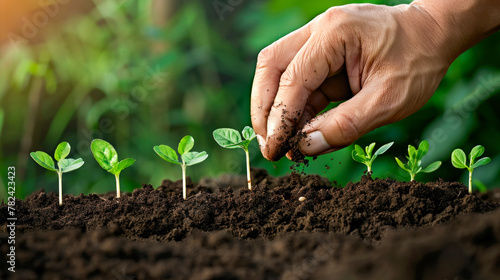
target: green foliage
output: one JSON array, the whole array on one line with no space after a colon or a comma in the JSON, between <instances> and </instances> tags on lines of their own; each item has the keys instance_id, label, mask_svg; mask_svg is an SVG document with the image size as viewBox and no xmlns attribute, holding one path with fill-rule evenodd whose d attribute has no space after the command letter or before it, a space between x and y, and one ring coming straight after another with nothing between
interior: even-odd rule
<instances>
[{"instance_id":1,"label":"green foliage","mask_svg":"<svg viewBox=\"0 0 500 280\"><path fill-rule=\"evenodd\" d=\"M130 158L125 159L121 161L118 161L118 156L116 151L114 147L109 143L103 140L99 139L94 139L91 144L91 149L95 159L103 169L115 175L119 175L121 171L130 166L136 161Z\"/></svg>"},{"instance_id":2,"label":"green foliage","mask_svg":"<svg viewBox=\"0 0 500 280\"><path fill-rule=\"evenodd\" d=\"M476 145L471 151L469 155L469 166L466 161L467 161L465 153L462 149L455 149L451 156L452 165L459 169L467 169L469 172L469 192L472 192L472 174L474 169L487 164L492 160L488 157L484 157L476 161L476 159L484 153L485 149L482 145Z\"/></svg>"},{"instance_id":3,"label":"green foliage","mask_svg":"<svg viewBox=\"0 0 500 280\"><path fill-rule=\"evenodd\" d=\"M117 197L120 197L120 187L119 176L122 170L134 164L135 160L136 159L128 158L121 161L118 160L118 155L114 147L109 143L103 140L99 139L94 139L91 144L91 150L94 157L100 166L105 170L115 175L116 179L116 183Z\"/></svg>"},{"instance_id":4,"label":"green foliage","mask_svg":"<svg viewBox=\"0 0 500 280\"><path fill-rule=\"evenodd\" d=\"M417 174L421 172L425 173L429 173L435 171L441 166L441 162L437 161L430 164L425 168L422 168L421 163L422 158L427 154L429 147L428 141L424 140L419 145L418 149L411 145L408 146L408 152L409 156L407 156L408 161L406 165L396 157L395 159L399 166L401 168L410 174L411 180L412 182Z\"/></svg>"},{"instance_id":5,"label":"green foliage","mask_svg":"<svg viewBox=\"0 0 500 280\"><path fill-rule=\"evenodd\" d=\"M42 151L38 151L30 153L30 155L34 161L44 168L57 173L59 178L59 204L62 205L62 173L70 172L79 168L85 163L81 158L75 159L70 158L66 158L69 154L71 150L71 145L67 142L61 142L57 147L54 154L54 158L56 159L58 167L56 168L54 161L51 156L46 153Z\"/></svg>"},{"instance_id":6,"label":"green foliage","mask_svg":"<svg viewBox=\"0 0 500 280\"><path fill-rule=\"evenodd\" d=\"M245 126L241 135L237 130L230 128L220 128L213 131L213 136L216 142L222 147L230 149L239 148L244 149L242 150L248 151L248 147L251 142L256 136L254 131L250 126Z\"/></svg>"},{"instance_id":7,"label":"green foliage","mask_svg":"<svg viewBox=\"0 0 500 280\"><path fill-rule=\"evenodd\" d=\"M154 151L163 159L168 162L179 165L191 166L203 162L209 156L205 151L201 152L190 152L194 145L194 138L189 135L182 138L178 146L178 153L182 156L180 161L178 156L174 149L166 145L159 145L153 147Z\"/></svg>"},{"instance_id":8,"label":"green foliage","mask_svg":"<svg viewBox=\"0 0 500 280\"><path fill-rule=\"evenodd\" d=\"M244 150L246 155L247 177L248 187L251 191L252 186L251 181L249 157L248 147L251 142L256 136L254 129L246 125L242 131L243 138L237 130L229 128L220 128L213 131L213 136L216 142L221 146L229 149L240 148Z\"/></svg>"},{"instance_id":9,"label":"green foliage","mask_svg":"<svg viewBox=\"0 0 500 280\"><path fill-rule=\"evenodd\" d=\"M54 154L54 158L58 161L58 168L56 168L54 161L51 156L46 153L42 151L38 151L30 153L30 155L36 163L45 168L52 171L63 173L69 172L77 169L81 167L85 162L80 158L76 159L66 159L70 152L71 148L68 142L63 142L58 145Z\"/></svg>"},{"instance_id":10,"label":"green foliage","mask_svg":"<svg viewBox=\"0 0 500 280\"><path fill-rule=\"evenodd\" d=\"M191 135L186 135L180 140L178 147L178 152L180 155L181 161L178 156L174 149L166 145L162 145L154 146L153 149L161 158L168 162L181 166L182 170L183 188L183 198L186 199L186 167L194 165L202 162L208 158L208 154L204 151L200 152L190 151L194 146L194 139Z\"/></svg>"},{"instance_id":11,"label":"green foliage","mask_svg":"<svg viewBox=\"0 0 500 280\"><path fill-rule=\"evenodd\" d=\"M374 161L377 157L378 156L386 152L394 143L395 142L391 142L386 144L381 147L372 155L372 153L376 143L375 142L370 144L370 145L365 147L364 151L360 146L356 144L354 149L352 152L352 158L356 161L365 164L367 167L368 172L372 172L371 167Z\"/></svg>"}]
</instances>

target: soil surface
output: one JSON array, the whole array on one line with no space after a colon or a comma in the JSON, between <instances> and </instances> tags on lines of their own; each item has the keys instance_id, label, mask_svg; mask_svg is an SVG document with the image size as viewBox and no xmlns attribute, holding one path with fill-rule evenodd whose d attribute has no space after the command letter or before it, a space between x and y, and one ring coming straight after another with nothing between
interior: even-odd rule
<instances>
[{"instance_id":1,"label":"soil surface","mask_svg":"<svg viewBox=\"0 0 500 280\"><path fill-rule=\"evenodd\" d=\"M360 181L340 188L320 176L303 176L296 174L277 178L269 176L262 170L253 170L252 178L255 185L252 191L240 187L247 183L243 177L231 176L203 180L196 186L189 182L188 200L184 201L181 196L182 183L166 180L157 188L147 185L114 199L112 192L104 195L64 196L64 206L58 206L57 194L40 191L16 202L17 220L16 252L17 260L16 273L7 273L5 260L0 263L0 279L139 279L500 279L500 210L494 210L499 207L500 191L491 191L485 194L469 194L464 184L439 181L425 184L417 182L400 182L389 179L373 179L364 175ZM4 204L0 208L0 234L2 259L8 254L6 220L7 209Z\"/></svg>"}]
</instances>

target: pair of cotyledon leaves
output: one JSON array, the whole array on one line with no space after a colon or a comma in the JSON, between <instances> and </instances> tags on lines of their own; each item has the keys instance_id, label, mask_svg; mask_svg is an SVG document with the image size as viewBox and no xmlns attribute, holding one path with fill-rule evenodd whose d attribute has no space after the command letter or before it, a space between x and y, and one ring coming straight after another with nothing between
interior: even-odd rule
<instances>
[{"instance_id":1,"label":"pair of cotyledon leaves","mask_svg":"<svg viewBox=\"0 0 500 280\"><path fill-rule=\"evenodd\" d=\"M181 160L179 160L179 156L175 150L169 146L165 145L159 145L153 147L154 151L163 159L168 162L178 165L182 165L189 166L202 162L209 156L205 151L199 152L191 151L194 145L194 139L191 135L187 135L181 139L178 145L178 152L181 156Z\"/></svg>"},{"instance_id":2,"label":"pair of cotyledon leaves","mask_svg":"<svg viewBox=\"0 0 500 280\"><path fill-rule=\"evenodd\" d=\"M366 164L366 165L371 166L373 162L377 157L378 156L384 153L392 146L394 142L393 142L385 144L381 147L372 155L373 150L375 146L375 143L371 143L369 146L365 147L365 151L358 145L356 143L355 148L352 152L352 157L355 161Z\"/></svg>"},{"instance_id":3,"label":"pair of cotyledon leaves","mask_svg":"<svg viewBox=\"0 0 500 280\"><path fill-rule=\"evenodd\" d=\"M424 140L419 144L418 149L411 145L408 146L408 152L409 156L407 156L408 162L407 164L403 164L397 157L395 159L400 167L404 170L410 173L416 174L422 172L426 173L430 173L436 170L441 166L441 162L439 161L434 162L425 168L421 168L421 160L427 153L429 149L429 145L428 141Z\"/></svg>"},{"instance_id":4,"label":"pair of cotyledon leaves","mask_svg":"<svg viewBox=\"0 0 500 280\"><path fill-rule=\"evenodd\" d=\"M30 153L30 154L34 161L38 163L41 166L49 170L57 172L61 171L63 173L69 172L78 169L85 163L81 158L75 159L70 158L66 158L69 154L71 150L71 145L67 142L61 142L57 147L54 154L54 158L58 163L58 168L56 168L54 161L51 156L46 153L42 151L38 151Z\"/></svg>"},{"instance_id":5,"label":"pair of cotyledon leaves","mask_svg":"<svg viewBox=\"0 0 500 280\"><path fill-rule=\"evenodd\" d=\"M231 128L223 128L217 129L213 132L213 136L216 142L222 147L232 149L237 148L241 148L248 152L248 147L250 143L256 136L254 131L250 126L245 126L242 131L243 139L240 133L236 130Z\"/></svg>"},{"instance_id":6,"label":"pair of cotyledon leaves","mask_svg":"<svg viewBox=\"0 0 500 280\"><path fill-rule=\"evenodd\" d=\"M471 173L475 168L488 164L492 160L488 157L484 157L475 162L475 160L483 154L485 150L484 146L478 145L471 150L469 157L469 166L467 166L466 161L466 156L463 150L459 149L455 149L452 154L451 160L454 167L461 169L467 168Z\"/></svg>"},{"instance_id":7,"label":"pair of cotyledon leaves","mask_svg":"<svg viewBox=\"0 0 500 280\"><path fill-rule=\"evenodd\" d=\"M117 153L113 146L109 143L103 140L99 139L94 139L91 144L91 149L94 157L101 167L107 171L115 175L119 175L121 171L135 163L135 159L129 158L119 161Z\"/></svg>"}]
</instances>

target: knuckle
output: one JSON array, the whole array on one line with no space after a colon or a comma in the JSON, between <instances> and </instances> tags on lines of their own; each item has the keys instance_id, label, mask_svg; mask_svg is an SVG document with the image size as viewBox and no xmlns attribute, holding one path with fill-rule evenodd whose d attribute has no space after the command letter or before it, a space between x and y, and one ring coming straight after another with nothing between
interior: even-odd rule
<instances>
[{"instance_id":1,"label":"knuckle","mask_svg":"<svg viewBox=\"0 0 500 280\"><path fill-rule=\"evenodd\" d=\"M259 52L257 58L257 68L259 68L263 67L267 65L274 59L275 50L277 43L276 45L276 42L266 47Z\"/></svg>"},{"instance_id":2,"label":"knuckle","mask_svg":"<svg viewBox=\"0 0 500 280\"><path fill-rule=\"evenodd\" d=\"M349 13L344 9L340 7L332 7L325 11L325 12L321 20L325 22L323 23L341 23L346 21L349 17Z\"/></svg>"}]
</instances>

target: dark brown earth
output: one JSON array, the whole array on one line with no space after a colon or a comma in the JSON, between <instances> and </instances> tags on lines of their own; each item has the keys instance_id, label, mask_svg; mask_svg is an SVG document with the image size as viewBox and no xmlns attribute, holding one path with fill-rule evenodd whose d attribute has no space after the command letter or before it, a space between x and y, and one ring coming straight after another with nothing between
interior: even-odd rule
<instances>
[{"instance_id":1,"label":"dark brown earth","mask_svg":"<svg viewBox=\"0 0 500 280\"><path fill-rule=\"evenodd\" d=\"M363 177L359 183L350 183L344 188L335 187L327 180L318 176L302 176L295 174L278 178L270 177L262 170L254 170L252 175L255 186L253 191L226 186L244 185L246 180L238 177L227 176L217 180L205 179L195 187L189 182L190 190L188 199L184 202L181 197L181 182L164 181L156 190L148 184L118 199L111 195L65 196L63 206L58 206L56 194L39 192L17 202L17 273L7 273L5 260L1 262L0 279L35 279L38 274L44 279L447 279L497 279L500 265L500 211L496 210L500 196L497 191L479 195L468 193L465 185L440 181L424 184L416 182L401 182ZM6 205L0 208L2 258L6 255ZM298 197L305 197L306 201L300 202Z\"/></svg>"}]
</instances>

